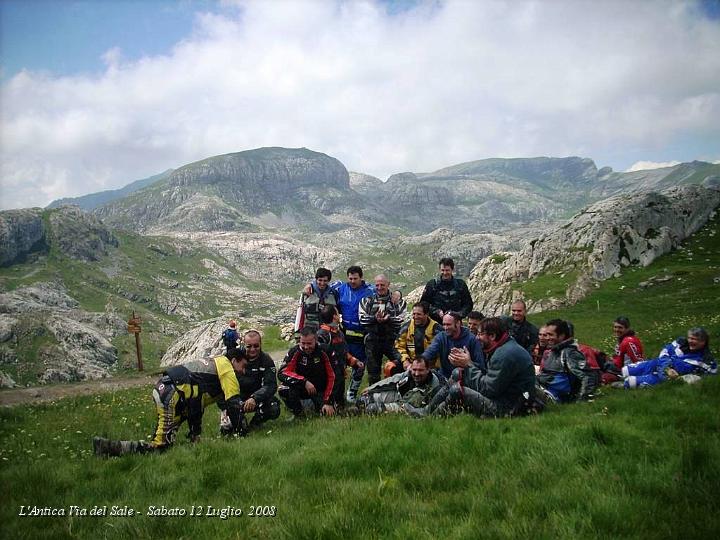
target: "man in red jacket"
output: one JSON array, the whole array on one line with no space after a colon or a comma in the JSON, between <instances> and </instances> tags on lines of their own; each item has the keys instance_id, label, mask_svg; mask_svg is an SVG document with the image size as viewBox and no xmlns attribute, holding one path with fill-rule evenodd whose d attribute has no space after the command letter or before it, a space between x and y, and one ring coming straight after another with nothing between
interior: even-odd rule
<instances>
[{"instance_id":1,"label":"man in red jacket","mask_svg":"<svg viewBox=\"0 0 720 540\"><path fill-rule=\"evenodd\" d=\"M310 327L306 327L301 330L299 344L289 350L280 369L278 377L281 383L278 392L280 396L296 418L303 416L303 401L309 400L316 411L324 415L331 416L335 414L335 410L331 402L331 397L335 379L333 367L326 353L317 346L317 338L315 330Z\"/></svg>"},{"instance_id":2,"label":"man in red jacket","mask_svg":"<svg viewBox=\"0 0 720 540\"><path fill-rule=\"evenodd\" d=\"M617 341L612 361L619 372L623 367L629 364L640 362L644 360L643 345L635 333L630 327L630 322L627 317L621 316L616 318L613 324L613 332ZM608 384L622 380L618 375L611 373L603 373L603 384Z\"/></svg>"}]
</instances>

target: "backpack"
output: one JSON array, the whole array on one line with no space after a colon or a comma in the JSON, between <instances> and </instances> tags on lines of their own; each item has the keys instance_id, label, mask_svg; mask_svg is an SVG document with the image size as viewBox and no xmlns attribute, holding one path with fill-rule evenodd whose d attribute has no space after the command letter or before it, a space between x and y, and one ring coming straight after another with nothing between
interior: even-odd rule
<instances>
[{"instance_id":1,"label":"backpack","mask_svg":"<svg viewBox=\"0 0 720 540\"><path fill-rule=\"evenodd\" d=\"M233 348L237 347L237 335L235 331L231 329L226 329L222 335L222 341L226 348Z\"/></svg>"}]
</instances>

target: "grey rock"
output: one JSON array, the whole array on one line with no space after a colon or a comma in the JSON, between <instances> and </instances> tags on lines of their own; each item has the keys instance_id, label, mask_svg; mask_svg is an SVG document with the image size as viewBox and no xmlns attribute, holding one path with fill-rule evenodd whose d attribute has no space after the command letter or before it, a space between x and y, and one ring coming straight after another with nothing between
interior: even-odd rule
<instances>
[{"instance_id":1,"label":"grey rock","mask_svg":"<svg viewBox=\"0 0 720 540\"><path fill-rule=\"evenodd\" d=\"M108 253L108 247L118 247L118 240L94 215L85 213L77 207L67 206L51 211L49 218L50 226L49 241L56 246L61 253L77 260L90 261L98 261Z\"/></svg>"},{"instance_id":2,"label":"grey rock","mask_svg":"<svg viewBox=\"0 0 720 540\"><path fill-rule=\"evenodd\" d=\"M699 229L710 217L720 202L720 191L704 188L697 184L669 189L659 193L653 192L616 196L590 206L575 216L564 225L528 242L518 253L506 254L502 263L496 265L491 257L480 261L471 274L468 284L478 309L485 313L496 314L507 313L512 300L516 297L512 284L530 279L543 274L577 272L578 276L568 289L563 298L526 298L530 311L540 311L575 302L584 296L594 287L594 283L618 275L623 267L634 265L647 266L659 256L678 246L680 242Z\"/></svg>"},{"instance_id":3,"label":"grey rock","mask_svg":"<svg viewBox=\"0 0 720 540\"><path fill-rule=\"evenodd\" d=\"M9 375L2 371L0 371L0 388L13 388L17 386L16 382Z\"/></svg>"},{"instance_id":4,"label":"grey rock","mask_svg":"<svg viewBox=\"0 0 720 540\"><path fill-rule=\"evenodd\" d=\"M17 210L0 211L0 266L6 266L24 260L29 254L37 252L47 252L48 248L46 241L42 218L42 210L38 208Z\"/></svg>"}]
</instances>

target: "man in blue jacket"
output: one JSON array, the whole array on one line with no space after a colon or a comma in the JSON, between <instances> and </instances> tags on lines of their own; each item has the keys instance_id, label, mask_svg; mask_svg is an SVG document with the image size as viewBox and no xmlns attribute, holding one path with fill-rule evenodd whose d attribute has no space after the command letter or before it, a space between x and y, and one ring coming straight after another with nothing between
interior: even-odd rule
<instances>
[{"instance_id":1,"label":"man in blue jacket","mask_svg":"<svg viewBox=\"0 0 720 540\"><path fill-rule=\"evenodd\" d=\"M359 307L361 300L374 294L374 288L363 280L363 269L358 266L350 266L347 270L347 282L343 283L339 281L333 282L330 286L332 290L337 291L339 308L342 316L342 325L349 353L366 365L367 360L364 341L365 333L359 321ZM347 395L348 402L354 402L364 374L365 369L353 366L352 375Z\"/></svg>"},{"instance_id":2,"label":"man in blue jacket","mask_svg":"<svg viewBox=\"0 0 720 540\"><path fill-rule=\"evenodd\" d=\"M431 360L439 356L440 360L440 372L446 379L450 377L455 366L453 362L471 363L481 371L486 372L485 361L480 341L462 324L462 318L458 313L450 312L443 316L442 322L443 330L435 337L430 345L422 354L422 358Z\"/></svg>"}]
</instances>

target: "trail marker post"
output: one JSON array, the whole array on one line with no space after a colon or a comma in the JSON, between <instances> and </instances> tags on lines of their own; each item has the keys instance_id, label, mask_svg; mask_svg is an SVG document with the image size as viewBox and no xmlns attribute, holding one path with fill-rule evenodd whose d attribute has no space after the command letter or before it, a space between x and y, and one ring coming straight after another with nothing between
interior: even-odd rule
<instances>
[{"instance_id":1,"label":"trail marker post","mask_svg":"<svg viewBox=\"0 0 720 540\"><path fill-rule=\"evenodd\" d=\"M133 310L132 317L128 321L128 332L135 335L136 350L138 366L139 372L144 370L142 358L141 344L139 335L141 331L141 318L137 316Z\"/></svg>"}]
</instances>

